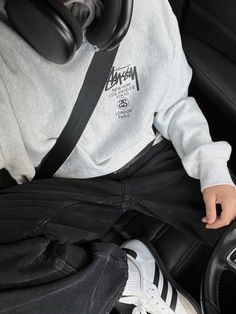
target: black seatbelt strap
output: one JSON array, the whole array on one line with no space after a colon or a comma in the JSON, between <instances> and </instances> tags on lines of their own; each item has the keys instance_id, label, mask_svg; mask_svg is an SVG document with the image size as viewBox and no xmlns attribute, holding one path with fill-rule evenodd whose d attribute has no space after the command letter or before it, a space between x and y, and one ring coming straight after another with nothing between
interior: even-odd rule
<instances>
[{"instance_id":1,"label":"black seatbelt strap","mask_svg":"<svg viewBox=\"0 0 236 314\"><path fill-rule=\"evenodd\" d=\"M118 48L108 52L104 51L96 52L93 58L86 74L85 79L69 119L63 130L52 149L51 149L42 162L39 169L34 178L35 179L50 178L58 170L73 150L80 138L91 116L102 93L104 87L106 83L118 49Z\"/></svg>"}]
</instances>

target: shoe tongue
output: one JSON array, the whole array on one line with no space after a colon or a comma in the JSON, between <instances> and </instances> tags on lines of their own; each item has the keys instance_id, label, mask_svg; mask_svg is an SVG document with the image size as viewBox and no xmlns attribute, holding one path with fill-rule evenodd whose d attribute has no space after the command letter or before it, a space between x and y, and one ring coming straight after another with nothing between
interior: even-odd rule
<instances>
[{"instance_id":1,"label":"shoe tongue","mask_svg":"<svg viewBox=\"0 0 236 314\"><path fill-rule=\"evenodd\" d=\"M124 291L123 290L123 295L130 296L140 296L142 295L141 288L141 280L139 271L136 264L135 265L135 260L131 260L133 259L128 257L128 278Z\"/></svg>"}]
</instances>

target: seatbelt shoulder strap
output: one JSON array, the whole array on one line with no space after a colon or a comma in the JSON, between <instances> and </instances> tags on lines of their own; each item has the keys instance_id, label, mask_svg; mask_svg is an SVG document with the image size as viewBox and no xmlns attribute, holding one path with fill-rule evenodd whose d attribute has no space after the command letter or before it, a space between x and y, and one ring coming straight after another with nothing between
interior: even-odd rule
<instances>
[{"instance_id":1,"label":"seatbelt shoulder strap","mask_svg":"<svg viewBox=\"0 0 236 314\"><path fill-rule=\"evenodd\" d=\"M108 78L110 72L116 55L118 50L118 48L111 51L102 51L96 52L93 58L86 74L85 79L75 104L68 121L63 130L52 149L51 149L42 162L38 171L34 178L35 179L49 178L54 175L68 157L76 145L80 138L92 114L101 95Z\"/></svg>"}]
</instances>

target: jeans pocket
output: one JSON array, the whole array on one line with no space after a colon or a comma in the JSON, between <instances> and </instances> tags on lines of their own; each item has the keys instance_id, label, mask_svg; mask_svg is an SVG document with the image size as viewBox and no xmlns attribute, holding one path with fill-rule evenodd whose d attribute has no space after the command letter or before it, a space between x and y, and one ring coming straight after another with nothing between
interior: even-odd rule
<instances>
[{"instance_id":1,"label":"jeans pocket","mask_svg":"<svg viewBox=\"0 0 236 314\"><path fill-rule=\"evenodd\" d=\"M68 206L79 203L77 202L79 201L70 201L66 202L63 202L54 208L52 208L48 209L48 213L41 218L36 221L35 224L34 228L31 234L29 235L33 236L42 233L46 226L60 211L65 209Z\"/></svg>"}]
</instances>

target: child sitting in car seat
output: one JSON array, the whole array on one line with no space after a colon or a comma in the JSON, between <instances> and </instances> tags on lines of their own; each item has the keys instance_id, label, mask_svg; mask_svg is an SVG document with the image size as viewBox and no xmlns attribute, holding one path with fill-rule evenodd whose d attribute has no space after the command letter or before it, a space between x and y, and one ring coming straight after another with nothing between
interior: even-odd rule
<instances>
[{"instance_id":1,"label":"child sitting in car seat","mask_svg":"<svg viewBox=\"0 0 236 314\"><path fill-rule=\"evenodd\" d=\"M137 240L128 241L120 247L112 243L102 243L96 242L125 211L136 210L159 219L170 224L177 229L213 246L236 215L236 190L227 166L231 151L230 145L225 142L213 142L209 133L208 125L194 98L188 96L188 87L193 75L183 52L177 21L167 0L71 0L67 1L53 0L0 0L1 5L0 26L0 104L1 108L0 125L0 169L6 169L19 185L0 192L0 208L1 262L0 279L2 294L1 309L10 313L105 313L109 313L116 303L131 304L133 313L201 313L198 306L170 277L159 259L147 243ZM121 42L108 78L98 103L77 145L65 162L51 179L32 181L44 158L55 144L69 118L94 54L100 46L109 46L128 19L130 24L126 35ZM65 64L52 62L50 53L61 55L55 43L59 37L72 43L73 51ZM221 204L222 212L217 217L216 204ZM48 36L56 31L58 37Z\"/></svg>"}]
</instances>

